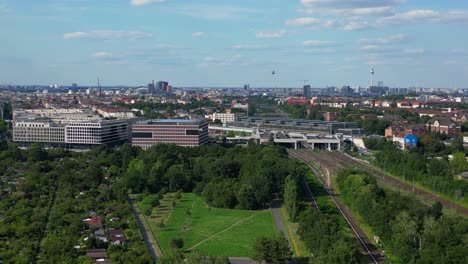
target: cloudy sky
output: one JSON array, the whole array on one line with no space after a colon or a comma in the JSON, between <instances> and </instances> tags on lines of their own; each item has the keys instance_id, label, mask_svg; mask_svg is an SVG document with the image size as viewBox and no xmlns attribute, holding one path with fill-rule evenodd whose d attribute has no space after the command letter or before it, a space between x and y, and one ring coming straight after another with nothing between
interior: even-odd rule
<instances>
[{"instance_id":1,"label":"cloudy sky","mask_svg":"<svg viewBox=\"0 0 468 264\"><path fill-rule=\"evenodd\" d=\"M462 0L429 1L425 0L61 0L0 0L0 83L33 84L58 84L67 85L76 82L80 85L94 85L99 75L105 85L143 85L152 80L166 80L176 86L240 86L248 83L253 87L299 87L306 78L313 87L332 85L369 86L369 69L375 68L375 80L394 87L422 86L429 87L468 87L468 1Z\"/></svg>"}]
</instances>

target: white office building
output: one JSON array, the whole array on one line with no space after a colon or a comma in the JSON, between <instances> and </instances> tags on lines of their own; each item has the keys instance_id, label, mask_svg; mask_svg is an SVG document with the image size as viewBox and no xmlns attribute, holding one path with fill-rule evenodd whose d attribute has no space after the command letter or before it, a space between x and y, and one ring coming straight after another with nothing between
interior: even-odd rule
<instances>
[{"instance_id":1,"label":"white office building","mask_svg":"<svg viewBox=\"0 0 468 264\"><path fill-rule=\"evenodd\" d=\"M40 143L46 146L55 146L67 148L85 148L103 144L117 144L127 142L129 134L127 121L120 120L81 121L71 122L67 124L59 124L46 120L24 120L13 122L13 141L18 143L19 145L26 146L32 143Z\"/></svg>"}]
</instances>

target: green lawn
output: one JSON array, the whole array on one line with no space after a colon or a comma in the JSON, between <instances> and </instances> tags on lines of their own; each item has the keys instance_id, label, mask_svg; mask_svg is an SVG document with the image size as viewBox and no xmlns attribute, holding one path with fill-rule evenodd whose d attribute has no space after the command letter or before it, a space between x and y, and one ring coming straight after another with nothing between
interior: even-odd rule
<instances>
[{"instance_id":1,"label":"green lawn","mask_svg":"<svg viewBox=\"0 0 468 264\"><path fill-rule=\"evenodd\" d=\"M273 219L270 210L258 211L253 211L213 208L208 206L205 202L203 198L191 193L184 193L174 209L172 209L172 195L160 203L163 205L162 213L160 208L154 209L152 217L147 217L152 229L155 233L164 252L169 249L170 240L175 237L181 236L184 240L184 250L189 249L196 245L193 249L198 250L204 254L212 256L251 256L253 244L258 236L262 235L273 234L275 230ZM167 219L165 227L161 229L158 224L163 219ZM140 204L144 211L144 206L151 199L147 197ZM228 228L239 222L241 222L231 228ZM192 212L187 213L188 209Z\"/></svg>"}]
</instances>

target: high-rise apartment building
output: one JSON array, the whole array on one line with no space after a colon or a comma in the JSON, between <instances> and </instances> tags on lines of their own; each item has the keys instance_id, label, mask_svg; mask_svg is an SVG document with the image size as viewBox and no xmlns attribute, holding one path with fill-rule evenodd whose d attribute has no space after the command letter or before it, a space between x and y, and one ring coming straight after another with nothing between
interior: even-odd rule
<instances>
[{"instance_id":1,"label":"high-rise apartment building","mask_svg":"<svg viewBox=\"0 0 468 264\"><path fill-rule=\"evenodd\" d=\"M304 85L303 88L303 96L307 99L311 97L311 86L309 85Z\"/></svg>"}]
</instances>

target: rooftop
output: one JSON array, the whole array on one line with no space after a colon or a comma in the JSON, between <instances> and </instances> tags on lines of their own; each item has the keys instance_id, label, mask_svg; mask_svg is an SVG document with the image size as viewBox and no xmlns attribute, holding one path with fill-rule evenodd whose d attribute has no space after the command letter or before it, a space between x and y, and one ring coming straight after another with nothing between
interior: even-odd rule
<instances>
[{"instance_id":1,"label":"rooftop","mask_svg":"<svg viewBox=\"0 0 468 264\"><path fill-rule=\"evenodd\" d=\"M137 124L147 124L151 125L152 124L169 124L173 125L186 124L198 125L203 123L206 122L202 120L198 120L180 119L154 119L150 120L146 120L138 122Z\"/></svg>"}]
</instances>

